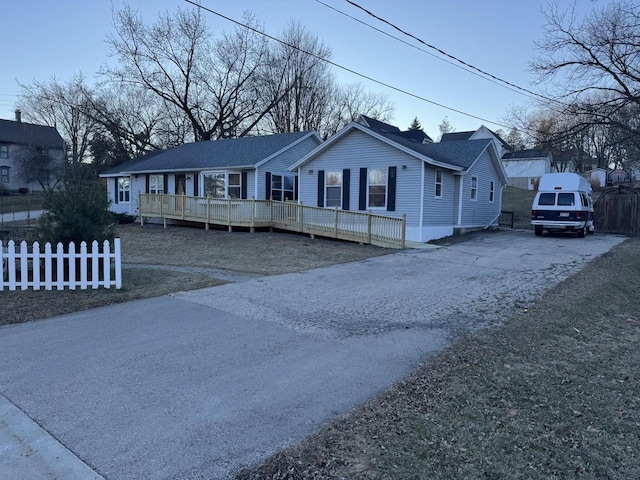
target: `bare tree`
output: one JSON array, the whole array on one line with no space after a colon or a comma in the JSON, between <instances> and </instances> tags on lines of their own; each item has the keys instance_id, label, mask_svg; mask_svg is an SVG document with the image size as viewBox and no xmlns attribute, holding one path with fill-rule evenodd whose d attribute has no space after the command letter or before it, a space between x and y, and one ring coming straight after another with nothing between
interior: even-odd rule
<instances>
[{"instance_id":1,"label":"bare tree","mask_svg":"<svg viewBox=\"0 0 640 480\"><path fill-rule=\"evenodd\" d=\"M445 116L440 124L438 125L440 134L438 138L439 142L445 134L450 133L455 131L455 130L450 123L448 118L449 117Z\"/></svg>"},{"instance_id":2,"label":"bare tree","mask_svg":"<svg viewBox=\"0 0 640 480\"><path fill-rule=\"evenodd\" d=\"M69 150L67 161L74 165L88 159L90 142L96 130L97 122L86 113L90 107L87 99L92 93L81 74L77 74L64 84L54 77L44 82L35 81L27 85L20 85L21 89L18 104L26 120L39 124L54 127L58 131L65 141Z\"/></svg>"},{"instance_id":3,"label":"bare tree","mask_svg":"<svg viewBox=\"0 0 640 480\"><path fill-rule=\"evenodd\" d=\"M561 11L557 4L552 4L546 14L547 23L544 39L537 45L542 54L531 63L532 69L553 86L558 99L567 105L564 116L572 119L566 134L581 132L595 126L605 126L613 135L608 135L610 140L615 139L618 145L626 145L625 149L636 149L640 142L640 126L636 120L640 107L640 12L633 2L626 0L614 0L602 8L593 12L580 21L573 10Z\"/></svg>"}]
</instances>

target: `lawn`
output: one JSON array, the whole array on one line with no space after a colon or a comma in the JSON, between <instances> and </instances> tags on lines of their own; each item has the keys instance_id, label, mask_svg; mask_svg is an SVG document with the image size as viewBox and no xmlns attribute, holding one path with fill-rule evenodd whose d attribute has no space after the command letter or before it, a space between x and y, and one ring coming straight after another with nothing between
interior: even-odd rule
<instances>
[{"instance_id":1,"label":"lawn","mask_svg":"<svg viewBox=\"0 0 640 480\"><path fill-rule=\"evenodd\" d=\"M0 195L0 214L9 214L13 212L32 210L41 210L44 202L44 196L39 193L32 193L34 194L20 195Z\"/></svg>"},{"instance_id":2,"label":"lawn","mask_svg":"<svg viewBox=\"0 0 640 480\"><path fill-rule=\"evenodd\" d=\"M581 274L568 279L539 299L531 309L523 310L503 324L472 335L435 357L411 376L359 408L322 428L319 433L288 449L282 450L253 470L240 473L238 479L466 479L557 478L622 479L640 478L640 348L640 296L640 239L633 238L589 264Z\"/></svg>"}]
</instances>

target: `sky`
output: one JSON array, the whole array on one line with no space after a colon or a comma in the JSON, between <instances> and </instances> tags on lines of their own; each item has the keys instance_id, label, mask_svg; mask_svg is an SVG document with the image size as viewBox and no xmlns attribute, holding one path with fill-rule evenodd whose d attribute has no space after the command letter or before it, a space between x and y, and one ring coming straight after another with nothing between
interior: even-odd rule
<instances>
[{"instance_id":1,"label":"sky","mask_svg":"<svg viewBox=\"0 0 640 480\"><path fill-rule=\"evenodd\" d=\"M528 104L529 98L436 58L442 56L377 20L344 0L322 0L328 7L316 0L199 0L202 5L223 15L241 21L244 12L252 11L270 35L278 36L291 20L298 21L332 49L332 62L375 80L369 80L334 66L334 72L341 83L361 83L368 91L385 94L396 107L390 123L406 130L416 116L426 133L436 139L439 134L439 125L446 116L455 131L475 130L483 124L494 130L501 129L511 107ZM542 39L547 1L486 0L482 2L472 0L396 0L392 1L352 0L357 4L424 41L472 65L521 87L542 93L544 86L536 84L536 77L527 68L536 52L534 43ZM116 63L105 40L112 30L112 12L125 4L120 0L23 0L5 3L2 8L3 26L0 30L0 42L3 46L3 68L0 77L0 119L12 119L21 84L46 80L53 76L64 82L80 71L92 84L101 65ZM194 7L183 0L129 0L129 5L139 11L146 23L153 23L160 12ZM206 12L207 23L214 33L233 30L235 24ZM604 6L608 0L575 0L579 15ZM343 15L336 9L430 52L425 53ZM556 0L563 9L574 5L573 0Z\"/></svg>"}]
</instances>

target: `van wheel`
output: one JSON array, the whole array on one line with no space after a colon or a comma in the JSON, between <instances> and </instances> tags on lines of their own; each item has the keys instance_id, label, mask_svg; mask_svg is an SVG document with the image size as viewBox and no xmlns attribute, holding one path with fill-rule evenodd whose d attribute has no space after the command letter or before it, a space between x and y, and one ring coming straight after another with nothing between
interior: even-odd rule
<instances>
[{"instance_id":1,"label":"van wheel","mask_svg":"<svg viewBox=\"0 0 640 480\"><path fill-rule=\"evenodd\" d=\"M586 227L582 227L578 232L578 238L583 238L585 237L585 233Z\"/></svg>"},{"instance_id":2,"label":"van wheel","mask_svg":"<svg viewBox=\"0 0 640 480\"><path fill-rule=\"evenodd\" d=\"M539 226L535 226L534 229L535 235L538 236L542 236L543 234L543 227Z\"/></svg>"}]
</instances>

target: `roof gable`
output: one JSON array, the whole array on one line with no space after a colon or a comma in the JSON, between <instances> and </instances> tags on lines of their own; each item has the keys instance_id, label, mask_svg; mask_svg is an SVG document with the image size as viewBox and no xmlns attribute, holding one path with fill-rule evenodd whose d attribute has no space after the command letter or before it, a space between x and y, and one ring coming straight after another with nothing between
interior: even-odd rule
<instances>
[{"instance_id":1,"label":"roof gable","mask_svg":"<svg viewBox=\"0 0 640 480\"><path fill-rule=\"evenodd\" d=\"M39 147L44 146L51 148L64 149L64 142L61 136L54 127L33 124L19 121L5 120L0 120L0 143L14 144Z\"/></svg>"}]
</instances>

